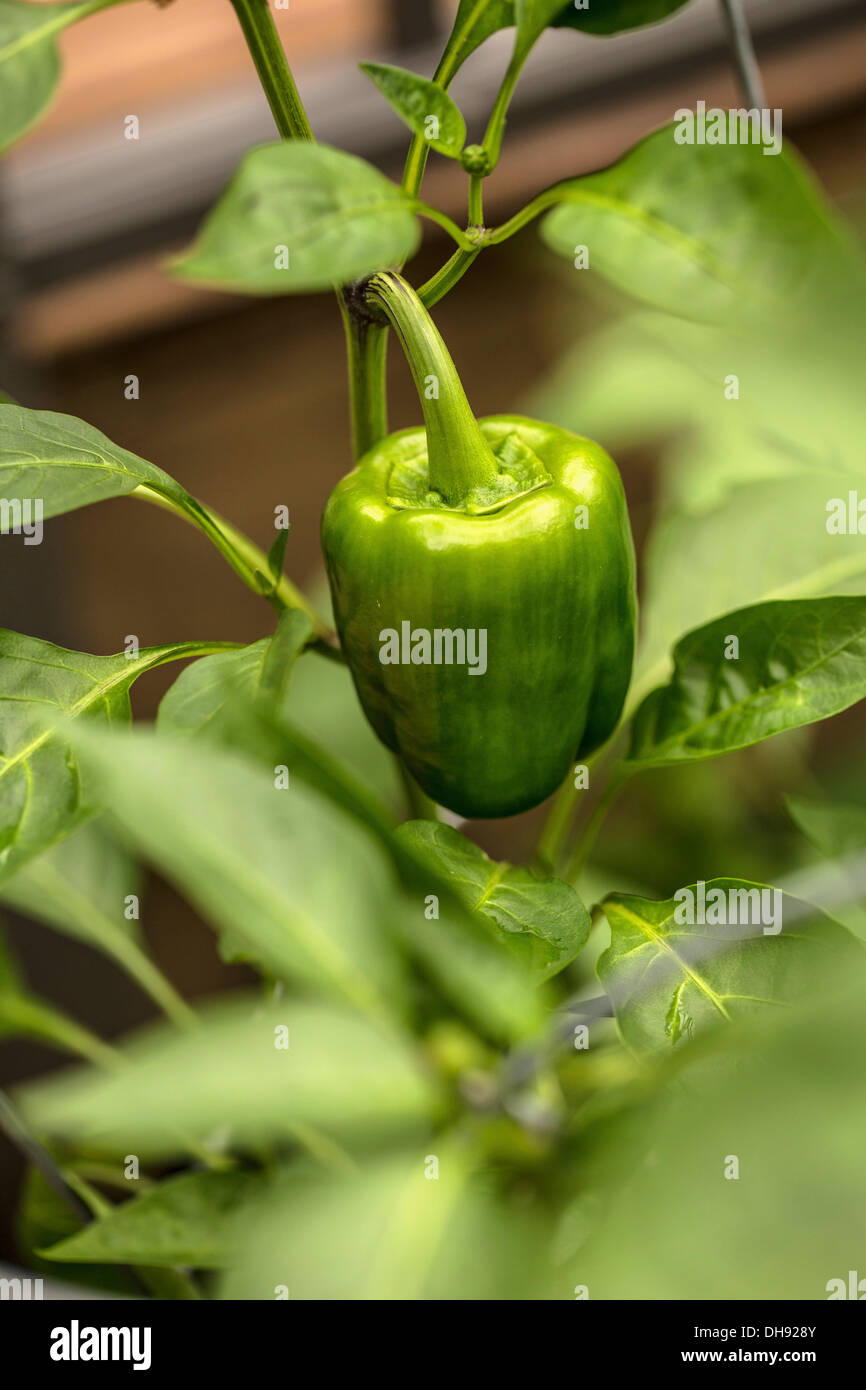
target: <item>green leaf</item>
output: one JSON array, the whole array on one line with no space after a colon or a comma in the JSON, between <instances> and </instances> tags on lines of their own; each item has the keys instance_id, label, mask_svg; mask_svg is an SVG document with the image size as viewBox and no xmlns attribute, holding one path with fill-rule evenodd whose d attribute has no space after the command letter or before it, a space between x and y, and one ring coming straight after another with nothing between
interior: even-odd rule
<instances>
[{"instance_id":1,"label":"green leaf","mask_svg":"<svg viewBox=\"0 0 866 1390\"><path fill-rule=\"evenodd\" d=\"M97 656L69 651L43 641L0 629L0 883L9 877L29 859L70 832L94 808L76 762L69 749L65 728L57 732L51 724L81 717L111 725L130 721L129 688L140 674L162 664L211 651L215 644L188 643L141 649L138 656Z\"/></svg>"},{"instance_id":2,"label":"green leaf","mask_svg":"<svg viewBox=\"0 0 866 1390\"><path fill-rule=\"evenodd\" d=\"M234 1253L229 1236L234 1216L262 1190L266 1182L261 1174L234 1171L226 1172L197 1171L170 1178L117 1207L79 1231L38 1252L43 1258L66 1263L144 1264L158 1267L221 1268L230 1263Z\"/></svg>"},{"instance_id":3,"label":"green leaf","mask_svg":"<svg viewBox=\"0 0 866 1390\"><path fill-rule=\"evenodd\" d=\"M31 917L122 960L137 949L137 923L126 919L124 912L126 896L141 894L140 870L127 852L99 821L84 824L70 836L32 859L0 888L0 900L24 915Z\"/></svg>"},{"instance_id":4,"label":"green leaf","mask_svg":"<svg viewBox=\"0 0 866 1390\"><path fill-rule=\"evenodd\" d=\"M636 689L643 693L666 676L670 646L680 635L733 609L767 601L866 591L866 540L860 535L830 535L825 527L827 498L847 496L848 477L819 476L766 478L734 488L722 503L706 513L672 515L661 522L651 538L646 555L642 617L644 627L636 678Z\"/></svg>"},{"instance_id":5,"label":"green leaf","mask_svg":"<svg viewBox=\"0 0 866 1390\"><path fill-rule=\"evenodd\" d=\"M223 950L230 958L250 960L276 978L296 981L330 992L372 1017L388 1018L401 1009L402 973L387 928L393 890L389 867L371 836L331 803L293 779L287 788L277 785L278 769L258 765L212 744L141 730L121 736L78 730L74 741L105 804L118 819L133 845L188 896L206 918L221 928Z\"/></svg>"},{"instance_id":6,"label":"green leaf","mask_svg":"<svg viewBox=\"0 0 866 1390\"><path fill-rule=\"evenodd\" d=\"M603 1176L602 1218L572 1267L563 1270L564 1298L575 1281L588 1285L592 1300L757 1300L823 1300L848 1294L849 1271L860 1264L852 1252L866 1223L866 1190L863 1179L866 1115L862 1101L866 1027L863 967L839 973L831 952L827 971L812 976L800 1007L767 1010L714 1035L711 1047L696 1051L712 1057L712 1072L690 1076L685 1049L679 1060L679 1084L660 1088L654 1105L642 1108L629 1132L612 1126L594 1156L594 1171Z\"/></svg>"},{"instance_id":7,"label":"green leaf","mask_svg":"<svg viewBox=\"0 0 866 1390\"><path fill-rule=\"evenodd\" d=\"M405 824L398 832L398 839L424 864L428 864L448 879L463 904L494 921L504 942L527 965L534 978L544 980L554 976L576 957L589 937L590 917L575 888L556 878L540 879L529 870L492 861L481 849L451 827L420 819Z\"/></svg>"},{"instance_id":8,"label":"green leaf","mask_svg":"<svg viewBox=\"0 0 866 1390\"><path fill-rule=\"evenodd\" d=\"M127 494L143 484L188 510L193 500L166 473L112 442L97 430L72 416L0 404L0 494L7 500L41 499L46 519L101 500Z\"/></svg>"},{"instance_id":9,"label":"green leaf","mask_svg":"<svg viewBox=\"0 0 866 1390\"><path fill-rule=\"evenodd\" d=\"M300 732L266 696L263 700L261 671L271 659L267 641L233 655L235 661L212 663L207 659L190 668L166 696L160 710L159 729L192 732L224 746L243 750L265 769L284 763L297 778L327 796L373 830L389 857L393 857L411 893L396 906L392 917L404 945L442 994L488 1035L501 1040L525 1036L542 1021L542 1004L525 969L504 947L486 919L469 914L454 895L445 868L428 862L419 866L402 837L393 835L393 818L342 755L337 758ZM437 920L432 921L426 911L426 898L432 892L440 897ZM324 733L331 747L329 707L320 705ZM352 729L355 709L348 705L341 733ZM319 665L345 675L341 668L320 660ZM294 687L287 707L291 712L295 701ZM347 755L358 754L356 744ZM311 723L316 723L311 706Z\"/></svg>"},{"instance_id":10,"label":"green leaf","mask_svg":"<svg viewBox=\"0 0 866 1390\"><path fill-rule=\"evenodd\" d=\"M81 1222L36 1168L29 1168L21 1188L17 1208L16 1230L17 1242L28 1269L55 1279L62 1274L55 1263L48 1263L35 1252L75 1233L81 1228ZM129 1280L122 1272L107 1266L77 1268L74 1273L75 1285L99 1288L112 1293L129 1296L133 1290Z\"/></svg>"},{"instance_id":11,"label":"green leaf","mask_svg":"<svg viewBox=\"0 0 866 1390\"><path fill-rule=\"evenodd\" d=\"M56 1137L82 1140L108 1154L134 1152L145 1158L182 1156L187 1136L205 1137L219 1127L229 1126L233 1142L247 1144L290 1138L296 1127L311 1126L341 1136L360 1138L424 1126L439 1099L433 1084L418 1064L410 1043L350 1012L326 1004L292 1000L264 1009L256 997L234 997L202 1008L199 1028L183 1035L165 1026L151 1027L122 1045L123 1067L108 1076L88 1068L27 1084L16 1097L28 1122ZM285 1028L289 1047L279 1046Z\"/></svg>"},{"instance_id":12,"label":"green leaf","mask_svg":"<svg viewBox=\"0 0 866 1390\"><path fill-rule=\"evenodd\" d=\"M267 557L269 570L269 576L272 582L272 592L276 589L283 572L289 532L290 527L286 527L278 529L276 537L269 549Z\"/></svg>"},{"instance_id":13,"label":"green leaf","mask_svg":"<svg viewBox=\"0 0 866 1390\"><path fill-rule=\"evenodd\" d=\"M360 64L361 69L374 83L410 128L427 141L431 148L448 157L458 158L466 141L466 126L463 116L454 102L439 85L410 71L392 65L366 62ZM435 135L428 133L435 128Z\"/></svg>"},{"instance_id":14,"label":"green leaf","mask_svg":"<svg viewBox=\"0 0 866 1390\"><path fill-rule=\"evenodd\" d=\"M229 186L207 218L193 247L170 267L181 278L249 294L274 294L327 289L402 262L414 254L420 235L413 202L377 169L359 158L321 144L280 142L257 147L246 155Z\"/></svg>"},{"instance_id":15,"label":"green leaf","mask_svg":"<svg viewBox=\"0 0 866 1390\"><path fill-rule=\"evenodd\" d=\"M551 22L556 27L572 27L591 34L604 36L663 21L686 4L689 0L590 0L578 9L573 0L569 0Z\"/></svg>"},{"instance_id":16,"label":"green leaf","mask_svg":"<svg viewBox=\"0 0 866 1390\"><path fill-rule=\"evenodd\" d=\"M634 718L629 764L658 765L711 757L751 745L777 734L821 720L850 707L866 695L866 597L833 597L770 603L739 610L686 635L674 648L674 671L670 683L647 696ZM732 637L738 639L738 656L725 655Z\"/></svg>"},{"instance_id":17,"label":"green leaf","mask_svg":"<svg viewBox=\"0 0 866 1390\"><path fill-rule=\"evenodd\" d=\"M213 662L208 657L185 670L162 700L156 726L163 732L202 736L272 766L282 762L302 780L332 799L380 833L389 833L394 821L382 799L370 788L355 762L366 772L363 756L367 736L376 742L371 757L387 756L361 715L347 669L325 659L306 661L297 673L302 683L308 666L319 667L305 685L309 696L300 703L308 712L308 721L331 752L303 733L289 716L298 707L296 680L287 703L287 686L295 670L292 654L301 640L299 621L284 614L275 636Z\"/></svg>"},{"instance_id":18,"label":"green leaf","mask_svg":"<svg viewBox=\"0 0 866 1390\"><path fill-rule=\"evenodd\" d=\"M598 959L598 975L613 1004L623 1040L637 1054L666 1051L711 1028L757 1010L793 1004L806 994L818 968L828 968L834 951L841 969L862 950L846 929L813 907L765 886L740 879L720 878L680 890L675 899L652 901L616 894L605 899L602 905L611 928L611 947Z\"/></svg>"},{"instance_id":19,"label":"green leaf","mask_svg":"<svg viewBox=\"0 0 866 1390\"><path fill-rule=\"evenodd\" d=\"M688 318L742 321L747 315L771 312L775 304L789 307L794 296L813 299L843 274L855 274L862 283L862 269L850 237L818 195L807 168L789 148L769 158L759 144L684 145L676 143L674 123L648 136L609 169L556 186L557 207L543 220L542 236L553 249L573 260L576 245L588 246L590 266L624 291L669 312Z\"/></svg>"},{"instance_id":20,"label":"green leaf","mask_svg":"<svg viewBox=\"0 0 866 1390\"><path fill-rule=\"evenodd\" d=\"M514 0L460 0L451 34L440 69L449 80L476 49L496 32L515 25Z\"/></svg>"},{"instance_id":21,"label":"green leaf","mask_svg":"<svg viewBox=\"0 0 866 1390\"><path fill-rule=\"evenodd\" d=\"M196 735L220 728L231 706L241 703L245 708L259 700L268 709L279 709L285 701L296 661L302 652L311 630L310 619L299 610L287 610L281 614L275 634L250 646L204 658L192 664L182 671L161 702L156 726L162 731Z\"/></svg>"},{"instance_id":22,"label":"green leaf","mask_svg":"<svg viewBox=\"0 0 866 1390\"><path fill-rule=\"evenodd\" d=\"M503 1300L545 1297L547 1223L536 1202L507 1202L472 1172L470 1161L446 1138L436 1142L437 1176L432 1180L424 1150L394 1154L368 1164L355 1176L341 1178L290 1174L251 1217L243 1238L238 1263L224 1278L218 1295L224 1299L274 1299L276 1289L287 1287L290 1300L393 1300L402 1301Z\"/></svg>"},{"instance_id":23,"label":"green leaf","mask_svg":"<svg viewBox=\"0 0 866 1390\"><path fill-rule=\"evenodd\" d=\"M140 496L161 502L199 528L249 586L266 595L273 593L273 577L259 575L230 529L163 471L116 445L98 431L74 417L0 404L0 494L8 504L0 516L0 529L5 532L21 524L14 504L40 502L42 517L51 517L101 500L139 491Z\"/></svg>"},{"instance_id":24,"label":"green leaf","mask_svg":"<svg viewBox=\"0 0 866 1390\"><path fill-rule=\"evenodd\" d=\"M47 4L21 3L17 0L0 0L0 151L4 150L36 121L50 101L58 79L60 66L55 40L61 30L98 7L88 3Z\"/></svg>"}]
</instances>

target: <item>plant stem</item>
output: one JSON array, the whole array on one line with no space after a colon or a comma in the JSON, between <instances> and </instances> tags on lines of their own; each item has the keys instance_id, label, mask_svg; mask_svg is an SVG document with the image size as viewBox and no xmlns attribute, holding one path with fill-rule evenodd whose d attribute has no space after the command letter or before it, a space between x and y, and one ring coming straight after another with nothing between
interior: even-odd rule
<instances>
[{"instance_id":1,"label":"plant stem","mask_svg":"<svg viewBox=\"0 0 866 1390\"><path fill-rule=\"evenodd\" d=\"M387 327L356 311L347 293L338 296L346 334L349 375L351 422L354 457L356 462L388 433L386 383L385 372L387 349Z\"/></svg>"},{"instance_id":2,"label":"plant stem","mask_svg":"<svg viewBox=\"0 0 866 1390\"><path fill-rule=\"evenodd\" d=\"M742 5L742 0L720 0L722 10L743 93L751 108L764 109L766 102L761 73L751 35Z\"/></svg>"},{"instance_id":3,"label":"plant stem","mask_svg":"<svg viewBox=\"0 0 866 1390\"><path fill-rule=\"evenodd\" d=\"M609 810L628 782L633 774L633 769L624 763L620 763L614 769L607 787L598 802L571 857L564 876L570 883L575 883L586 864L593 848L599 831Z\"/></svg>"},{"instance_id":4,"label":"plant stem","mask_svg":"<svg viewBox=\"0 0 866 1390\"><path fill-rule=\"evenodd\" d=\"M443 298L460 280L479 255L481 246L471 251L458 249L451 257L418 291L418 295L424 305L429 309Z\"/></svg>"},{"instance_id":5,"label":"plant stem","mask_svg":"<svg viewBox=\"0 0 866 1390\"><path fill-rule=\"evenodd\" d=\"M489 174L495 168L500 156L508 108L522 70L527 54L515 52L507 69L492 109L482 144L489 158Z\"/></svg>"},{"instance_id":6,"label":"plant stem","mask_svg":"<svg viewBox=\"0 0 866 1390\"><path fill-rule=\"evenodd\" d=\"M536 850L535 865L539 870L556 873L558 868L580 790L574 785L574 768L572 768L556 793L553 804L541 831ZM616 736L616 732L609 740L586 758L584 765L589 771L607 754Z\"/></svg>"},{"instance_id":7,"label":"plant stem","mask_svg":"<svg viewBox=\"0 0 866 1390\"><path fill-rule=\"evenodd\" d=\"M10 1141L40 1173L54 1191L83 1224L90 1221L90 1213L87 1206L76 1193L71 1190L60 1168L48 1150L32 1135L5 1093L0 1089L0 1127Z\"/></svg>"},{"instance_id":8,"label":"plant stem","mask_svg":"<svg viewBox=\"0 0 866 1390\"><path fill-rule=\"evenodd\" d=\"M492 482L499 472L496 459L472 412L453 362L436 327L415 291L401 276L394 272L380 272L365 283L363 290L366 303L375 309L383 311L397 332L409 364L423 410L427 434L429 485L451 505L458 505L472 491Z\"/></svg>"},{"instance_id":9,"label":"plant stem","mask_svg":"<svg viewBox=\"0 0 866 1390\"><path fill-rule=\"evenodd\" d=\"M260 596L264 596L279 613L286 608L300 609L310 617L318 640L315 644L319 650L335 641L335 635L320 618L305 595L283 574L272 588L266 554L238 529L200 502L190 498L190 507L184 507L180 502L142 483L128 495L160 507L201 530L212 542L247 586ZM338 651L332 647L326 654L340 659Z\"/></svg>"},{"instance_id":10,"label":"plant stem","mask_svg":"<svg viewBox=\"0 0 866 1390\"><path fill-rule=\"evenodd\" d=\"M231 0L280 135L285 139L314 140L313 133L276 29L267 0Z\"/></svg>"},{"instance_id":11,"label":"plant stem","mask_svg":"<svg viewBox=\"0 0 866 1390\"><path fill-rule=\"evenodd\" d=\"M483 196L484 177L474 173L470 178L468 209L468 219L471 227L483 230L484 225Z\"/></svg>"}]
</instances>

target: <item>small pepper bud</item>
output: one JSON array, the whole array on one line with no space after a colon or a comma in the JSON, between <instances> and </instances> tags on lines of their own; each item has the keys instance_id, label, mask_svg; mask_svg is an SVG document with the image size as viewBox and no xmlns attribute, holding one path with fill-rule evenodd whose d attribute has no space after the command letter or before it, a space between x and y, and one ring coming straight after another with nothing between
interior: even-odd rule
<instances>
[{"instance_id":1,"label":"small pepper bud","mask_svg":"<svg viewBox=\"0 0 866 1390\"><path fill-rule=\"evenodd\" d=\"M475 144L466 146L461 155L461 163L465 171L472 175L485 177L489 172L491 167L489 155L482 145Z\"/></svg>"}]
</instances>

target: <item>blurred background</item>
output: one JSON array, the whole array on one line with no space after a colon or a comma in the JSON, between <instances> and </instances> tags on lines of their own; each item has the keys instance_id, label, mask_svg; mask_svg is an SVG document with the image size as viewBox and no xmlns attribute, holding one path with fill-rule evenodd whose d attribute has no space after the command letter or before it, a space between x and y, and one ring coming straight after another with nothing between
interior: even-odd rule
<instances>
[{"instance_id":1,"label":"blurred background","mask_svg":"<svg viewBox=\"0 0 866 1390\"><path fill-rule=\"evenodd\" d=\"M144 0L98 16L60 35L65 75L49 116L7 157L0 175L0 384L24 404L75 414L165 470L266 547L278 503L292 511L287 571L311 591L321 586L318 527L325 496L350 464L342 327L332 295L258 301L203 292L167 279L160 266L189 239L247 147L275 136L231 6L218 0L174 0L163 8ZM270 614L201 538L159 511L117 500L52 520L39 548L8 537L0 551L0 624L90 653L117 652L131 633L144 645L206 637L251 642L271 631ZM557 30L537 46L513 105L502 161L487 189L487 220L502 221L548 183L608 164L680 107L741 105L717 0L696 0L663 26L605 40ZM639 888L660 896L681 883L726 872L771 880L808 862L810 850L782 808L782 793L822 785L849 799L862 799L862 714L855 710L825 726L751 750L748 767L737 757L656 776L635 788L600 845L605 887ZM580 422L580 373L564 379L559 365L617 321L622 305L544 250L533 227L478 263L436 314L478 415L532 406L555 386L573 428ZM295 0L276 16L317 137L363 156L398 178L408 139L401 123L356 66L361 59L388 61L431 75L455 4L437 0ZM749 0L746 6L771 107L783 107L785 130L849 220L862 227L866 128L866 11L859 0ZM105 960L61 935L12 919L13 939L34 987L109 1037L148 1017L148 1004ZM211 933L165 885L151 882L143 923L159 963L189 997L209 994L244 976L218 962ZM314 659L298 676L298 717L320 738L332 737L386 781L392 773L360 720L349 717L343 675ZM621 464L639 545L659 507L659 469L672 441L665 427L643 440L608 410L599 437ZM478 138L507 60L508 31L485 44L466 65L452 91ZM477 837L491 853L516 859L527 856L540 814L478 828ZM463 221L465 180L460 170L433 156L424 197ZM54 1063L50 1053L10 1041L0 1048L0 1081L6 1085ZM415 423L419 413L407 370L391 351L392 427ZM450 254L450 242L428 223L424 246L408 273L419 284ZM132 696L138 716L151 718L175 668L144 677ZM0 1177L7 1215L15 1192L11 1154L2 1149ZM140 140L124 139L124 118L138 116ZM139 400L124 398L129 374L139 377ZM0 1256L13 1254L8 1222L0 1240Z\"/></svg>"}]
</instances>

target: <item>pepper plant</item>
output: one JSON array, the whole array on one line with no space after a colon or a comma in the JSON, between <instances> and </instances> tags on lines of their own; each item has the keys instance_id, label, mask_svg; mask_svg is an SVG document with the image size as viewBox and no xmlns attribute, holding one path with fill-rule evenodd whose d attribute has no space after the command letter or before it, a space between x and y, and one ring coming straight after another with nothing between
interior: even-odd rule
<instances>
[{"instance_id":1,"label":"pepper plant","mask_svg":"<svg viewBox=\"0 0 866 1390\"><path fill-rule=\"evenodd\" d=\"M327 502L322 533L334 618L287 576L292 540L285 524L265 551L162 470L80 420L5 399L0 408L0 501L4 533L113 496L162 507L199 530L262 601L262 638L249 646L209 639L102 655L73 652L7 628L0 632L0 899L12 909L104 951L139 983L165 1020L111 1045L30 991L9 951L0 960L0 1025L6 1035L40 1038L79 1062L2 1100L2 1126L31 1164L21 1196L22 1255L38 1269L161 1298L395 1298L814 1297L855 1258L845 1241L863 1197L840 1116L855 1108L863 994L862 923L842 902L836 914L730 864L656 898L610 891L592 853L612 802L660 768L690 768L839 714L866 696L866 552L855 492L863 462L837 407L857 400L856 310L865 300L860 249L796 153L750 140L746 111L736 140L681 140L682 113L607 168L553 185L499 226L485 219L484 190L500 159L510 101L533 46L551 26L604 41L675 15L686 0L462 0L432 79L379 62L361 66L412 133L400 184L358 157L317 143L265 0L231 0L280 137L249 152L190 247L166 269L187 282L255 296L335 290L346 331L354 465ZM477 421L431 312L475 264L539 219L546 247L638 304L652 370L701 377L682 397L695 445L668 478L669 509L646 545L642 633L635 660L635 561L625 496L615 463L582 429L605 393L591 370L549 390L553 425L514 412ZM168 878L216 931L220 955L252 965L263 984L192 1008L155 966L137 929L141 862ZM0 0L0 139L7 146L38 119L58 78L57 33L123 0L48 5ZM295 685L314 668L336 671L372 725L370 775L338 750L332 725L296 718ZM484 132L474 144L448 87L478 46L507 29L512 50ZM477 846L460 817L505 817L547 802L532 863L494 862ZM743 1266L740 1247L757 1220L780 1232L815 1168L835 1194L776 1255ZM866 845L866 813L816 800L791 808L809 838L852 851ZM423 425L389 435L384 363L395 336L416 382ZM449 159L466 173L463 225L421 199L429 158ZM131 725L130 690L141 673L182 661L153 726ZM427 283L411 282L424 220L445 229L454 251ZM757 489L797 501L803 536L775 539ZM636 367L616 391L616 419L639 419L648 402ZM778 396L773 368L790 383L807 362L829 394ZM735 57L755 98L754 59L739 21ZM856 523L830 531L827 500L848 496ZM806 1103L822 1146L814 1156L800 1119ZM399 798L382 791L390 758L401 774ZM734 1158L751 1180L725 1187Z\"/></svg>"}]
</instances>

